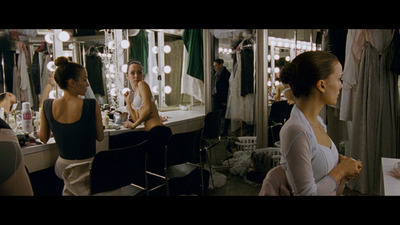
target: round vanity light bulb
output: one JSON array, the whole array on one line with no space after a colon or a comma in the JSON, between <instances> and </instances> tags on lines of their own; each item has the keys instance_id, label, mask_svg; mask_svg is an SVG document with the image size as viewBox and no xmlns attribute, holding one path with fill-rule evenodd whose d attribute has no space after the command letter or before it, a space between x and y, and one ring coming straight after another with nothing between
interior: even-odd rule
<instances>
[{"instance_id":1,"label":"round vanity light bulb","mask_svg":"<svg viewBox=\"0 0 400 225\"><path fill-rule=\"evenodd\" d=\"M63 42L65 42L69 40L70 38L70 37L69 33L65 31L61 31L58 35L59 40Z\"/></svg>"},{"instance_id":2,"label":"round vanity light bulb","mask_svg":"<svg viewBox=\"0 0 400 225\"><path fill-rule=\"evenodd\" d=\"M164 52L166 53L170 53L171 51L171 47L169 45L165 45L163 48Z\"/></svg>"},{"instance_id":3,"label":"round vanity light bulb","mask_svg":"<svg viewBox=\"0 0 400 225\"><path fill-rule=\"evenodd\" d=\"M109 71L113 73L115 73L115 70L114 65L110 65L109 67Z\"/></svg>"},{"instance_id":4,"label":"round vanity light bulb","mask_svg":"<svg viewBox=\"0 0 400 225\"><path fill-rule=\"evenodd\" d=\"M45 41L50 44L54 43L53 42L53 35L49 34L46 34L45 37Z\"/></svg>"},{"instance_id":5,"label":"round vanity light bulb","mask_svg":"<svg viewBox=\"0 0 400 225\"><path fill-rule=\"evenodd\" d=\"M122 72L127 73L127 68L128 68L127 64L123 64L121 67Z\"/></svg>"},{"instance_id":6,"label":"round vanity light bulb","mask_svg":"<svg viewBox=\"0 0 400 225\"><path fill-rule=\"evenodd\" d=\"M120 44L123 49L127 49L130 45L130 42L127 40L122 40Z\"/></svg>"},{"instance_id":7,"label":"round vanity light bulb","mask_svg":"<svg viewBox=\"0 0 400 225\"><path fill-rule=\"evenodd\" d=\"M172 90L173 89L169 86L165 86L164 88L164 92L167 94L170 94Z\"/></svg>"},{"instance_id":8,"label":"round vanity light bulb","mask_svg":"<svg viewBox=\"0 0 400 225\"><path fill-rule=\"evenodd\" d=\"M121 90L121 94L124 95L131 90L128 88L124 88Z\"/></svg>"},{"instance_id":9,"label":"round vanity light bulb","mask_svg":"<svg viewBox=\"0 0 400 225\"><path fill-rule=\"evenodd\" d=\"M51 90L49 93L49 98L51 99L55 99L56 95L56 91L55 90Z\"/></svg>"},{"instance_id":10,"label":"round vanity light bulb","mask_svg":"<svg viewBox=\"0 0 400 225\"><path fill-rule=\"evenodd\" d=\"M164 72L168 74L170 73L172 69L171 68L169 65L166 65L164 68Z\"/></svg>"},{"instance_id":11,"label":"round vanity light bulb","mask_svg":"<svg viewBox=\"0 0 400 225\"><path fill-rule=\"evenodd\" d=\"M154 54L157 54L158 52L158 47L157 46L153 46L151 50Z\"/></svg>"},{"instance_id":12,"label":"round vanity light bulb","mask_svg":"<svg viewBox=\"0 0 400 225\"><path fill-rule=\"evenodd\" d=\"M152 71L153 73L158 74L159 70L160 69L156 66L155 65L152 69Z\"/></svg>"},{"instance_id":13,"label":"round vanity light bulb","mask_svg":"<svg viewBox=\"0 0 400 225\"><path fill-rule=\"evenodd\" d=\"M152 89L151 89L153 93L158 94L158 86L153 86Z\"/></svg>"},{"instance_id":14,"label":"round vanity light bulb","mask_svg":"<svg viewBox=\"0 0 400 225\"><path fill-rule=\"evenodd\" d=\"M54 61L50 61L49 63L48 61L47 68L48 70L54 72L56 69L56 65L55 67Z\"/></svg>"},{"instance_id":15,"label":"round vanity light bulb","mask_svg":"<svg viewBox=\"0 0 400 225\"><path fill-rule=\"evenodd\" d=\"M116 45L115 41L110 41L107 46L108 46L109 49L115 49Z\"/></svg>"},{"instance_id":16,"label":"round vanity light bulb","mask_svg":"<svg viewBox=\"0 0 400 225\"><path fill-rule=\"evenodd\" d=\"M115 96L117 96L117 92L116 88L111 88L110 91L110 95L114 97Z\"/></svg>"}]
</instances>

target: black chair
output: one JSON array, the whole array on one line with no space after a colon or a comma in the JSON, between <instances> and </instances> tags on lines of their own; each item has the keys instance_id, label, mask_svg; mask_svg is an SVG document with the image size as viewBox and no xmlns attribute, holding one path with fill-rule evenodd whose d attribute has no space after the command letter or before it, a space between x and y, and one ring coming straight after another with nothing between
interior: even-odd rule
<instances>
[{"instance_id":1,"label":"black chair","mask_svg":"<svg viewBox=\"0 0 400 225\"><path fill-rule=\"evenodd\" d=\"M284 124L289 118L291 113L292 107L293 109L293 104L290 105L286 102L288 101L280 101L272 103L270 112L268 120L269 126L271 126L275 124Z\"/></svg>"},{"instance_id":2,"label":"black chair","mask_svg":"<svg viewBox=\"0 0 400 225\"><path fill-rule=\"evenodd\" d=\"M268 120L268 146L270 147L274 147L274 143L280 140L279 133L281 128L285 122L289 119L291 111L293 107L293 104L289 105L286 100L285 101L281 101L275 102L271 105L271 109Z\"/></svg>"},{"instance_id":3,"label":"black chair","mask_svg":"<svg viewBox=\"0 0 400 225\"><path fill-rule=\"evenodd\" d=\"M149 196L149 192L159 187L159 186L150 188L148 184L148 177L146 172L146 168L148 141L144 141L136 145L114 149L111 151L102 151L96 154L93 161L90 176L90 187L92 195L99 193L113 190L130 185L134 186L145 192Z\"/></svg>"},{"instance_id":4,"label":"black chair","mask_svg":"<svg viewBox=\"0 0 400 225\"><path fill-rule=\"evenodd\" d=\"M203 128L201 139L201 145L202 147L206 147L209 149L216 146L220 141L221 139L221 122L222 110L218 110L207 113L204 119L204 123Z\"/></svg>"},{"instance_id":5,"label":"black chair","mask_svg":"<svg viewBox=\"0 0 400 225\"><path fill-rule=\"evenodd\" d=\"M215 187L212 175L211 176L212 170L211 165L212 161L211 159L212 153L210 153L210 157L208 157L208 151L215 147L216 146L221 142L221 122L222 110L218 110L207 113L204 120L203 130L201 138L201 149L205 149L203 158L204 157L205 157L209 165L210 174L213 187ZM226 150L226 156L228 159L228 150ZM228 161L228 165L230 168L229 159ZM214 150L214 152L216 158L216 154Z\"/></svg>"},{"instance_id":6,"label":"black chair","mask_svg":"<svg viewBox=\"0 0 400 225\"><path fill-rule=\"evenodd\" d=\"M132 146L140 143L148 139L148 132L144 131L129 131L127 132L122 132L114 135L110 135L109 138L109 148L110 150L118 148L120 148L128 146Z\"/></svg>"},{"instance_id":7,"label":"black chair","mask_svg":"<svg viewBox=\"0 0 400 225\"><path fill-rule=\"evenodd\" d=\"M165 157L165 173L167 188L167 195L192 194L196 194L205 195L208 189L208 184L209 172L203 169L200 145L200 140L202 129L194 131L174 134L170 137L166 146Z\"/></svg>"}]
</instances>

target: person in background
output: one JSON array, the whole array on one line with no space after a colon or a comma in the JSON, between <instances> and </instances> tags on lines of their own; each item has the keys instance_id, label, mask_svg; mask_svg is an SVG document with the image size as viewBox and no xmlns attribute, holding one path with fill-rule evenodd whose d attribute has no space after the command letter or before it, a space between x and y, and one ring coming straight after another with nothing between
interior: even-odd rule
<instances>
[{"instance_id":1,"label":"person in background","mask_svg":"<svg viewBox=\"0 0 400 225\"><path fill-rule=\"evenodd\" d=\"M52 90L56 84L55 80L52 76L52 74L51 73L48 79L48 82L44 88L42 92L40 97L39 108L43 105L44 100L48 98L49 96L49 94Z\"/></svg>"},{"instance_id":2,"label":"person in background","mask_svg":"<svg viewBox=\"0 0 400 225\"><path fill-rule=\"evenodd\" d=\"M134 129L142 123L144 124L144 130L148 132L148 139L152 146L152 150L148 152L150 159L150 165L154 172L160 172L164 167L164 148L169 138L172 134L171 129L162 123L156 106L154 97L152 95L149 85L144 80L143 68L140 62L135 60L128 61L127 75L126 76L133 90L133 99L131 103L131 91L127 91L124 95L124 99L126 103L126 107L133 122L133 123L128 120L123 123L123 127Z\"/></svg>"},{"instance_id":3,"label":"person in background","mask_svg":"<svg viewBox=\"0 0 400 225\"><path fill-rule=\"evenodd\" d=\"M342 66L335 55L328 52L320 51L310 51L299 55L282 69L280 79L285 83L289 84L292 91L295 97L295 102L289 119L283 126L280 132L281 148L280 150L282 154L281 163L294 194L295 195L335 195L340 194L343 183L354 178L360 173L362 166L361 162L349 157L339 155L336 146L327 133L326 126L323 122L322 118L318 115L321 110L326 104L331 105L335 104L342 87L341 78L343 73Z\"/></svg>"},{"instance_id":4,"label":"person in background","mask_svg":"<svg viewBox=\"0 0 400 225\"><path fill-rule=\"evenodd\" d=\"M2 108L4 109L4 113L8 113L12 111L13 109L14 104L18 103L17 102L16 96L12 93L8 92L5 92L0 94L0 108Z\"/></svg>"},{"instance_id":5,"label":"person in background","mask_svg":"<svg viewBox=\"0 0 400 225\"><path fill-rule=\"evenodd\" d=\"M222 110L222 115L224 119L224 124L223 129L222 136L226 136L228 133L228 131L230 123L230 119L225 119L225 116L227 107L227 103L229 87L229 79L231 74L230 73L223 64L224 64L224 60L217 58L219 59L215 59L213 63L213 67L215 71L214 77L213 78L212 95L214 102L214 110Z\"/></svg>"},{"instance_id":6,"label":"person in background","mask_svg":"<svg viewBox=\"0 0 400 225\"><path fill-rule=\"evenodd\" d=\"M68 61L67 57L58 57L55 61L55 65L58 67L55 72L55 80L58 86L64 90L64 94L61 98L55 99L46 99L43 103L40 117L41 119L39 134L40 141L46 144L50 137L50 131L52 131L55 140L59 151L59 156L56 162L55 169L55 173L62 180L62 173L67 166L73 163L92 161L96 153L96 141L103 141L104 135L100 107L95 99L83 99L79 96L84 96L89 85L87 81L87 74L85 68L81 65L77 63Z\"/></svg>"},{"instance_id":7,"label":"person in background","mask_svg":"<svg viewBox=\"0 0 400 225\"><path fill-rule=\"evenodd\" d=\"M18 140L12 129L10 127L5 121L0 118L0 174L0 196L33 196L33 192L30 180L24 165L24 160Z\"/></svg>"},{"instance_id":8,"label":"person in background","mask_svg":"<svg viewBox=\"0 0 400 225\"><path fill-rule=\"evenodd\" d=\"M280 101L282 100L282 96L285 97L286 100L288 105L290 105L294 104L294 96L292 91L290 88L289 84L284 84L286 83L281 82L279 78L275 79L278 81L279 81L279 85L276 88L276 101Z\"/></svg>"}]
</instances>

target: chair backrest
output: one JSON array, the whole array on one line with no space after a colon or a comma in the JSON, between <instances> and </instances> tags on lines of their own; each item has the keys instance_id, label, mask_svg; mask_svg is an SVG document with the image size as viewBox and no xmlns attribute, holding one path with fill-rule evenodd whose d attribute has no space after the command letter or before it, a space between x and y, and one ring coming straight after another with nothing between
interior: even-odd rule
<instances>
[{"instance_id":1,"label":"chair backrest","mask_svg":"<svg viewBox=\"0 0 400 225\"><path fill-rule=\"evenodd\" d=\"M202 129L181 133L176 133L171 136L168 141L166 148L166 166L170 166L188 162L194 163L198 163L200 160L199 156L200 152L200 140Z\"/></svg>"},{"instance_id":2,"label":"chair backrest","mask_svg":"<svg viewBox=\"0 0 400 225\"><path fill-rule=\"evenodd\" d=\"M269 122L278 123L282 123L282 125L285 121L285 120L289 119L291 111L293 107L293 104L291 105L288 104L286 100L284 101L280 101L272 103L271 108L271 110L269 116ZM270 126L273 124L269 124Z\"/></svg>"},{"instance_id":3,"label":"chair backrest","mask_svg":"<svg viewBox=\"0 0 400 225\"><path fill-rule=\"evenodd\" d=\"M261 189L259 193L259 196L292 196L293 194L290 186L287 180L287 178L284 170L281 166L277 166L269 171L266 176L263 182Z\"/></svg>"},{"instance_id":4,"label":"chair backrest","mask_svg":"<svg viewBox=\"0 0 400 225\"><path fill-rule=\"evenodd\" d=\"M269 126L268 133L268 146L270 147L274 147L276 142L280 140L280 138L279 134L281 129L283 125L279 124L277 124L275 125Z\"/></svg>"},{"instance_id":5,"label":"chair backrest","mask_svg":"<svg viewBox=\"0 0 400 225\"><path fill-rule=\"evenodd\" d=\"M222 110L217 110L215 111L214 111L207 113L204 120L204 124L202 136L201 138L204 139L214 139L219 137L221 132L221 122Z\"/></svg>"},{"instance_id":6,"label":"chair backrest","mask_svg":"<svg viewBox=\"0 0 400 225\"><path fill-rule=\"evenodd\" d=\"M136 145L115 149L111 151L101 151L95 155L92 165L90 177L91 195L98 193L117 189L133 183L142 187L146 186L145 174L146 172L146 150L148 142L144 141Z\"/></svg>"},{"instance_id":7,"label":"chair backrest","mask_svg":"<svg viewBox=\"0 0 400 225\"><path fill-rule=\"evenodd\" d=\"M118 134L112 135L109 136L109 149L115 149L124 147L131 146L138 144L148 139L148 132L144 131L130 131L128 132L123 132Z\"/></svg>"}]
</instances>

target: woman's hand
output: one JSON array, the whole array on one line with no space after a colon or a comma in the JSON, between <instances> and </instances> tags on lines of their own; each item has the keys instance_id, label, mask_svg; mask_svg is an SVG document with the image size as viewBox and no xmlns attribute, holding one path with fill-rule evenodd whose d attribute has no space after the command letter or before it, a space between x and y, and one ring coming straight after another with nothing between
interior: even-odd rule
<instances>
[{"instance_id":1,"label":"woman's hand","mask_svg":"<svg viewBox=\"0 0 400 225\"><path fill-rule=\"evenodd\" d=\"M336 179L338 183L339 183L342 178L346 178L348 180L354 179L361 171L362 167L362 165L361 161L353 159L354 158L343 156L344 155L339 155L339 162L337 166L330 172L330 175Z\"/></svg>"},{"instance_id":2,"label":"woman's hand","mask_svg":"<svg viewBox=\"0 0 400 225\"><path fill-rule=\"evenodd\" d=\"M126 128L130 128L133 129L137 127L134 125L135 124L129 121L125 121L124 123L123 121L123 126Z\"/></svg>"},{"instance_id":3,"label":"woman's hand","mask_svg":"<svg viewBox=\"0 0 400 225\"><path fill-rule=\"evenodd\" d=\"M127 105L130 105L131 91L126 91L124 95L124 100Z\"/></svg>"}]
</instances>

